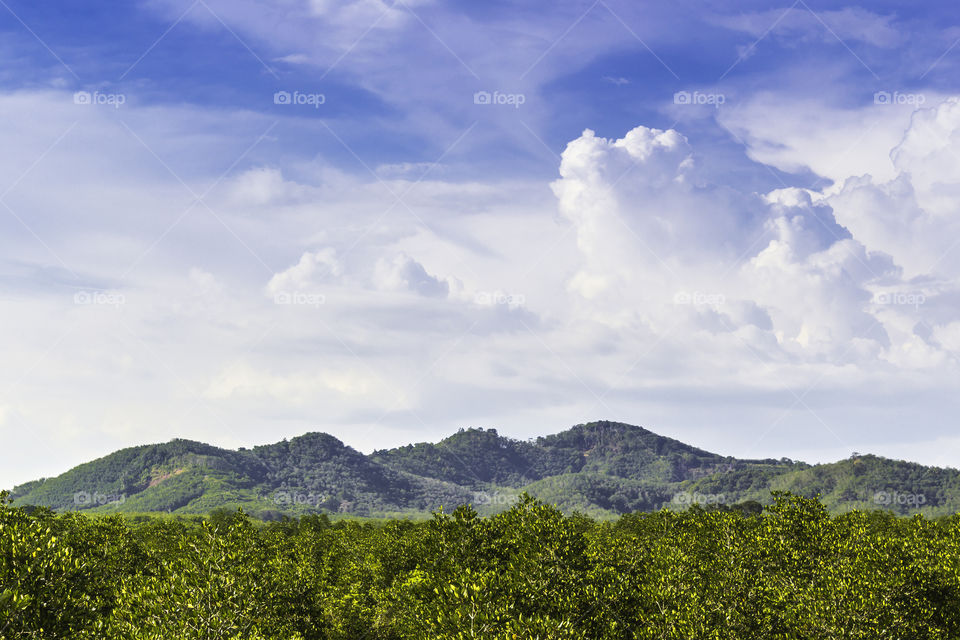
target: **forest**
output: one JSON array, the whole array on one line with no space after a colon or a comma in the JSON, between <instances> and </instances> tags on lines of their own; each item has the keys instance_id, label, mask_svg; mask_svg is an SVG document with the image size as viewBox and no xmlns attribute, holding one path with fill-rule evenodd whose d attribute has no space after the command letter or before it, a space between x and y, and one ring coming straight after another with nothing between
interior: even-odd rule
<instances>
[{"instance_id":1,"label":"forest","mask_svg":"<svg viewBox=\"0 0 960 640\"><path fill-rule=\"evenodd\" d=\"M788 459L740 459L709 452L634 425L600 420L527 441L502 436L493 429L463 429L437 443L417 443L365 455L326 433L308 433L288 440L236 451L187 440L127 448L85 463L52 478L38 479L13 488L14 504L101 513L165 512L200 515L219 509L242 510L262 520L320 512L367 517L427 517L441 506L471 504L481 516L494 515L525 492L570 514L575 511L597 519L616 518L625 513L673 508L687 495L712 496L730 504L751 501L770 504L771 492L784 491L809 497L818 496L831 513L882 508L900 515L946 516L960 511L960 471L857 453L836 462L813 465Z\"/></svg>"},{"instance_id":2,"label":"forest","mask_svg":"<svg viewBox=\"0 0 960 640\"><path fill-rule=\"evenodd\" d=\"M219 510L202 517L97 515L14 506L7 494L0 494L0 638L157 639L370 639L696 639L960 638L960 517L899 517L884 511L854 511L832 515L819 500L778 492L766 508L754 503L625 514L612 521L565 513L526 494L503 512L482 518L468 505L419 521L404 519L376 522L330 518L320 513L265 523L240 511Z\"/></svg>"}]
</instances>

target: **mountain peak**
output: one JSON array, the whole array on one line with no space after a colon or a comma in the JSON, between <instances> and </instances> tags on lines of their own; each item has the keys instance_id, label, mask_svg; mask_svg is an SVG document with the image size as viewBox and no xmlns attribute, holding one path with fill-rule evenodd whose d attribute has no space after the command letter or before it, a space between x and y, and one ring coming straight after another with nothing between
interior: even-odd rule
<instances>
[{"instance_id":1,"label":"mountain peak","mask_svg":"<svg viewBox=\"0 0 960 640\"><path fill-rule=\"evenodd\" d=\"M864 455L831 464L812 466L787 460L742 460L715 454L627 423L604 420L579 424L558 433L523 441L500 435L495 428L463 428L436 443L422 442L364 455L326 432L309 432L288 440L234 451L187 439L127 448L74 468L57 477L23 484L12 492L17 503L43 505L59 509L92 509L98 511L174 511L203 514L216 507L239 507L270 518L282 513L329 511L368 515L401 513L424 514L439 507L471 503L481 510L500 510L523 490L566 509L601 515L674 506L676 495L711 496L721 504L745 500L769 501L771 490L788 490L802 495L822 494L824 503L834 509L887 508L903 513L919 510L932 514L960 510L960 472Z\"/></svg>"}]
</instances>

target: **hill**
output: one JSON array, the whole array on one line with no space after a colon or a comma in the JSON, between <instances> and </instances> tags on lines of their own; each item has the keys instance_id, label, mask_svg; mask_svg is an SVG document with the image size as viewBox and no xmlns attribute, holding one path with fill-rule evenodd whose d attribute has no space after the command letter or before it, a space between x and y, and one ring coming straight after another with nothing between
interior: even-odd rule
<instances>
[{"instance_id":1,"label":"hill","mask_svg":"<svg viewBox=\"0 0 960 640\"><path fill-rule=\"evenodd\" d=\"M470 503L483 514L503 510L525 492L568 510L603 516L700 504L721 508L749 501L769 503L771 491L786 491L805 496L821 495L825 505L837 512L859 509L887 509L901 514L919 512L936 515L960 511L960 472L866 455L828 464L811 465L786 459L749 460L718 455L633 425L606 421L577 425L560 433L524 441L500 436L495 429L464 429L437 443L420 443L363 454L325 433L310 433L289 440L235 451L187 440L127 448L71 469L60 476L30 482L12 489L16 503L50 507L57 510L206 513L215 508L241 508L267 519L316 511L370 516L427 515L430 511Z\"/></svg>"}]
</instances>

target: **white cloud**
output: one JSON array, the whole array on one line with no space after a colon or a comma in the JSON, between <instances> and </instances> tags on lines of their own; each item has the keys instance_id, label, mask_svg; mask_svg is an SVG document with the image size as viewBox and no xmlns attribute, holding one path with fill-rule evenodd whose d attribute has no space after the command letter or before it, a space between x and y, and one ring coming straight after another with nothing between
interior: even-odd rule
<instances>
[{"instance_id":1,"label":"white cloud","mask_svg":"<svg viewBox=\"0 0 960 640\"><path fill-rule=\"evenodd\" d=\"M285 180L280 169L269 167L261 167L248 170L229 181L229 190L225 197L234 204L245 207L261 207L265 205L280 205L307 198L315 194L316 190L292 181Z\"/></svg>"},{"instance_id":2,"label":"white cloud","mask_svg":"<svg viewBox=\"0 0 960 640\"><path fill-rule=\"evenodd\" d=\"M582 298L579 308L589 317L626 331L638 321L660 336L678 330L693 347L690 334L713 335L701 366L725 349L716 345L724 332L737 339L738 362L754 385L765 375L761 360L820 363L826 358L867 368L881 362L910 367L946 365L949 358L903 325L912 316L915 324L928 310L900 302L915 298L892 252L861 242L857 233L838 224L830 200L818 193L797 189L778 189L759 199L749 192L717 199L718 188L704 182L691 158L692 150L680 134L639 128L619 140L601 139L588 130L564 151L560 180L554 186L561 211L574 222L582 258L580 269L568 282L569 290ZM895 285L891 303L876 304L876 296L883 286Z\"/></svg>"},{"instance_id":3,"label":"white cloud","mask_svg":"<svg viewBox=\"0 0 960 640\"><path fill-rule=\"evenodd\" d=\"M420 263L404 253L400 253L389 260L383 258L376 264L374 277L375 283L379 288L396 291L411 291L423 296L444 298L450 293L450 286L448 282L439 279L429 274Z\"/></svg>"},{"instance_id":4,"label":"white cloud","mask_svg":"<svg viewBox=\"0 0 960 640\"><path fill-rule=\"evenodd\" d=\"M323 286L323 283L334 279L343 273L343 266L337 258L335 248L325 248L314 252L306 251L296 264L283 271L272 276L267 286L269 292L272 296L282 292L308 292Z\"/></svg>"},{"instance_id":5,"label":"white cloud","mask_svg":"<svg viewBox=\"0 0 960 640\"><path fill-rule=\"evenodd\" d=\"M838 108L829 101L827 95L817 96L806 93L802 96L785 93L759 92L734 103L719 113L719 121L745 143L749 156L756 161L790 172L810 170L827 181L841 181L849 177L867 173L879 179L890 179L897 172L890 158L890 152L901 140L914 106L905 104L875 105L872 93L864 91L858 108Z\"/></svg>"},{"instance_id":6,"label":"white cloud","mask_svg":"<svg viewBox=\"0 0 960 640\"><path fill-rule=\"evenodd\" d=\"M403 23L403 19L411 19L409 13L395 3L381 0L307 0L307 5L311 14L344 26L350 26L355 27L366 24L375 24L383 23L383 27L395 27ZM415 8L421 5L430 4L433 0L410 0L404 3Z\"/></svg>"},{"instance_id":7,"label":"white cloud","mask_svg":"<svg viewBox=\"0 0 960 640\"><path fill-rule=\"evenodd\" d=\"M814 38L821 41L834 42L838 39L860 42L882 48L896 47L902 41L902 32L895 23L894 15L881 15L859 7L846 7L840 10L814 11L804 7L790 7L754 12L742 12L736 15L715 18L716 23L744 32L755 38L780 37L793 40Z\"/></svg>"},{"instance_id":8,"label":"white cloud","mask_svg":"<svg viewBox=\"0 0 960 640\"><path fill-rule=\"evenodd\" d=\"M234 401L248 406L254 401L286 405L315 407L320 403L338 403L357 406L389 408L398 404L396 394L376 376L359 368L346 368L338 367L325 369L321 366L281 373L268 371L242 362L230 364L214 378L203 392L203 397L218 401Z\"/></svg>"},{"instance_id":9,"label":"white cloud","mask_svg":"<svg viewBox=\"0 0 960 640\"><path fill-rule=\"evenodd\" d=\"M914 113L900 143L893 150L891 154L897 174L886 180L869 175L852 177L844 181L840 190L827 200L837 211L838 219L871 249L885 252L904 268L907 277L939 274L955 278L960 276L960 256L956 240L960 235L960 222L955 215L960 197L960 180L957 176L957 168L960 164L960 102L952 99Z\"/></svg>"}]
</instances>

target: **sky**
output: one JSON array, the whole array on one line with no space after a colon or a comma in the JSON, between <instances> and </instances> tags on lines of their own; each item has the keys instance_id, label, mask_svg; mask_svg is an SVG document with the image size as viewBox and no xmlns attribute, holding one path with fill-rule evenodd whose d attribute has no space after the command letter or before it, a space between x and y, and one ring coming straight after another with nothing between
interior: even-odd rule
<instances>
[{"instance_id":1,"label":"sky","mask_svg":"<svg viewBox=\"0 0 960 640\"><path fill-rule=\"evenodd\" d=\"M123 447L185 437L235 449L322 430L363 451L443 438L460 428L483 426L523 440L599 419L625 421L724 455L830 461L865 452L944 466L959 467L960 232L960 27L949 3L727 2L372 0L61 0L55 3L0 0L0 487L51 475Z\"/></svg>"}]
</instances>

